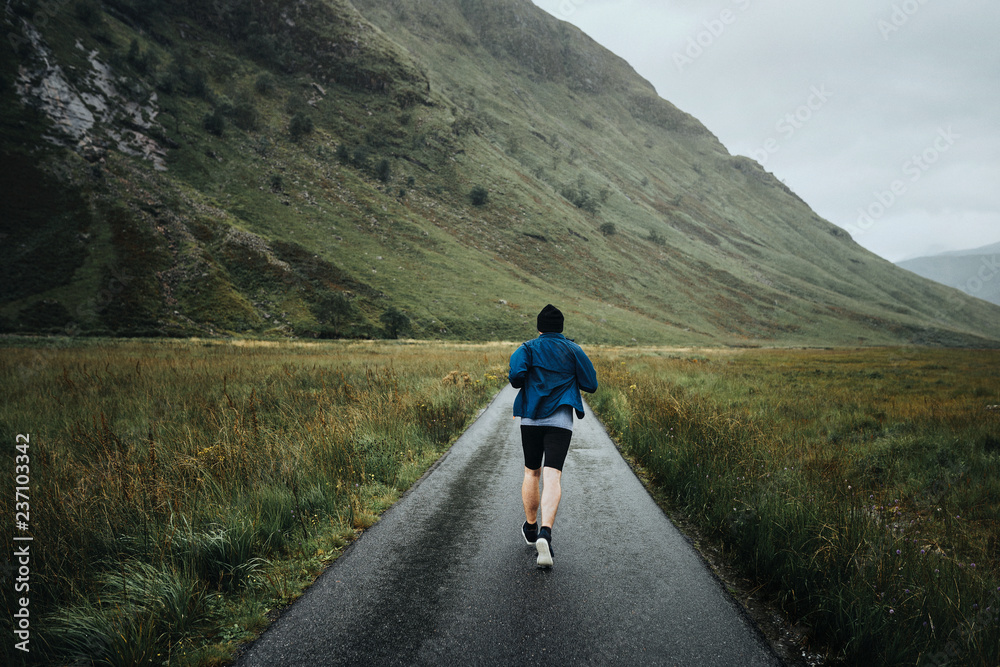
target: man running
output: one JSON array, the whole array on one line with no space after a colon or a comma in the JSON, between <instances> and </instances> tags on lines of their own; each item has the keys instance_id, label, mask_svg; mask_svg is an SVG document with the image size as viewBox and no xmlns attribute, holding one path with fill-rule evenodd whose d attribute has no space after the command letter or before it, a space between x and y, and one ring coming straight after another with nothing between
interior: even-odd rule
<instances>
[{"instance_id":1,"label":"man running","mask_svg":"<svg viewBox=\"0 0 1000 667\"><path fill-rule=\"evenodd\" d=\"M585 416L580 391L595 392L598 386L595 369L587 356L579 346L562 335L564 320L563 314L550 303L537 316L538 337L521 345L511 356L509 378L511 385L520 390L514 401L513 415L522 419L520 426L525 469L522 487L522 497L526 519L521 529L525 541L536 546L538 567L551 567L553 562L552 529L561 496L561 476L573 431L574 413L581 419ZM541 528L536 522L541 508ZM543 491L539 493L539 480L543 482Z\"/></svg>"}]
</instances>

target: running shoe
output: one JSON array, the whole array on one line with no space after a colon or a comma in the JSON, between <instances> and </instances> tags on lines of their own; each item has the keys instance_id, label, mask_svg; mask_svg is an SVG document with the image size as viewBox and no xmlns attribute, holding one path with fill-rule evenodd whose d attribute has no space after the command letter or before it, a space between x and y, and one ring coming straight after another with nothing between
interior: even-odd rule
<instances>
[{"instance_id":1,"label":"running shoe","mask_svg":"<svg viewBox=\"0 0 1000 667\"><path fill-rule=\"evenodd\" d=\"M539 568L546 568L553 566L553 558L554 554L551 543L552 542L551 529L543 527L539 530L535 544L538 555L536 563Z\"/></svg>"},{"instance_id":2,"label":"running shoe","mask_svg":"<svg viewBox=\"0 0 1000 667\"><path fill-rule=\"evenodd\" d=\"M538 531L537 523L532 526L525 521L522 527L522 535L524 538L527 545L534 545L536 542Z\"/></svg>"}]
</instances>

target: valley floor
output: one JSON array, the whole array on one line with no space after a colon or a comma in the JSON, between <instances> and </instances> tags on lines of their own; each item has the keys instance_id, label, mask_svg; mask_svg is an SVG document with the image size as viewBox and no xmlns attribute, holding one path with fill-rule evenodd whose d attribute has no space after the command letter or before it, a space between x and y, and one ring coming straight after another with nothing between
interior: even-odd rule
<instances>
[{"instance_id":1,"label":"valley floor","mask_svg":"<svg viewBox=\"0 0 1000 667\"><path fill-rule=\"evenodd\" d=\"M238 643L253 637L433 464L504 385L512 343L294 342L200 340L8 339L0 347L0 381L5 387L0 416L10 442L4 465L29 467L30 532L38 549L31 573L32 655L10 654L8 663L153 657L170 664L214 664L229 659ZM997 540L1000 535L1000 352L927 348L810 349L634 348L592 346L601 387L589 402L616 444L658 500L711 560L764 609L780 610L793 649L851 663L864 655L880 664L997 664L1000 642ZM0 495L0 511L15 515L13 493ZM12 585L2 591L9 609L16 608Z\"/></svg>"}]
</instances>

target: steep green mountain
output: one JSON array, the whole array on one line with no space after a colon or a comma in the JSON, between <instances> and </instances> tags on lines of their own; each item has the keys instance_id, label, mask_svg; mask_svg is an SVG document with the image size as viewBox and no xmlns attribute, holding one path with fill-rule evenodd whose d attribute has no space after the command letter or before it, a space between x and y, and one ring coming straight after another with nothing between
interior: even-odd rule
<instances>
[{"instance_id":1,"label":"steep green mountain","mask_svg":"<svg viewBox=\"0 0 1000 667\"><path fill-rule=\"evenodd\" d=\"M217 0L209 4L192 0L8 0L3 18L8 45L0 49L0 126L2 130L0 326L5 331L132 335L403 336L517 340L533 335L535 313L548 301L567 311L570 334L585 342L700 344L1000 344L1000 309L915 276L865 251L753 161L729 153L704 126L663 99L621 59L525 0Z\"/></svg>"},{"instance_id":2,"label":"steep green mountain","mask_svg":"<svg viewBox=\"0 0 1000 667\"><path fill-rule=\"evenodd\" d=\"M951 287L957 288L972 296L1000 305L1000 243L969 250L949 252L897 262L897 265L920 276Z\"/></svg>"}]
</instances>

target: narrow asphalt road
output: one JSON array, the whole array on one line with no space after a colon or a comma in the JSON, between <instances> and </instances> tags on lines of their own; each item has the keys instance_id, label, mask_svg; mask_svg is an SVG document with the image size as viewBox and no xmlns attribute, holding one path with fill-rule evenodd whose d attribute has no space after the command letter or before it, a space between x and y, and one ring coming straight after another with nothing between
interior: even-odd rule
<instances>
[{"instance_id":1,"label":"narrow asphalt road","mask_svg":"<svg viewBox=\"0 0 1000 667\"><path fill-rule=\"evenodd\" d=\"M536 551L522 541L520 487L523 471L518 429L510 414L515 390L506 387L431 472L349 548L239 659L237 666L434 665L781 665L777 658L703 564L697 553L650 498L592 413L578 422L563 475L563 496L553 534L554 566L546 571L535 568Z\"/></svg>"}]
</instances>

